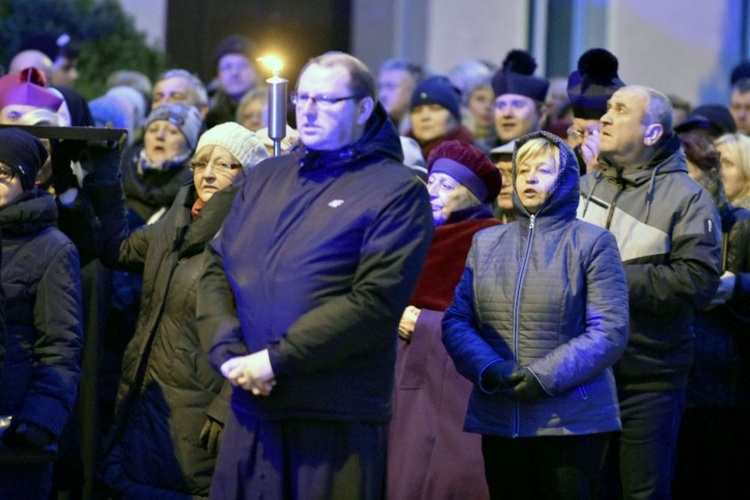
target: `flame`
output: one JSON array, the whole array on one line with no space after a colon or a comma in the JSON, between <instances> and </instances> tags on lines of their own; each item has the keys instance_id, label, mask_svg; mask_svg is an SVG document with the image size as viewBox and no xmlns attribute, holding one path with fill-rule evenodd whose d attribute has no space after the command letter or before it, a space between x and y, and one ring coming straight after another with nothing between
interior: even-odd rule
<instances>
[{"instance_id":1,"label":"flame","mask_svg":"<svg viewBox=\"0 0 750 500\"><path fill-rule=\"evenodd\" d=\"M283 66L283 62L281 58L273 55L269 55L258 59L258 61L262 62L266 67L272 71L274 75L278 75L281 70Z\"/></svg>"}]
</instances>

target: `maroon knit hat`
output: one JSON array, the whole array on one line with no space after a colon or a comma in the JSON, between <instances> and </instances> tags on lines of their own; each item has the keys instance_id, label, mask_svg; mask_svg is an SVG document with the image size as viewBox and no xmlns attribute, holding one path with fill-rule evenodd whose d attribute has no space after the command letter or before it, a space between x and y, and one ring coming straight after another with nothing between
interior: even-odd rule
<instances>
[{"instance_id":1,"label":"maroon knit hat","mask_svg":"<svg viewBox=\"0 0 750 500\"><path fill-rule=\"evenodd\" d=\"M482 202L488 202L498 197L502 184L502 178L498 169L482 151L468 143L453 140L443 142L430 153L428 160L428 174L434 172L442 172L452 177L458 182L466 187Z\"/></svg>"}]
</instances>

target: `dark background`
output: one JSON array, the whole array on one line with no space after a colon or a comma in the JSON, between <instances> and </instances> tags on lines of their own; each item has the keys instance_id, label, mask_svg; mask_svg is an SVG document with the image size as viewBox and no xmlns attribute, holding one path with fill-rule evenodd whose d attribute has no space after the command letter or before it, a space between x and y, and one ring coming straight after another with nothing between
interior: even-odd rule
<instances>
[{"instance_id":1,"label":"dark background","mask_svg":"<svg viewBox=\"0 0 750 500\"><path fill-rule=\"evenodd\" d=\"M242 34L253 40L258 46L260 55L274 54L282 58L285 63L280 75L290 81L290 90L294 86L299 71L309 59L330 50L350 51L351 0L224 0L169 0L166 47L171 67L183 68L198 74L204 82L209 83L216 75L215 49L222 39L231 34ZM264 80L272 75L259 66L259 77Z\"/></svg>"}]
</instances>

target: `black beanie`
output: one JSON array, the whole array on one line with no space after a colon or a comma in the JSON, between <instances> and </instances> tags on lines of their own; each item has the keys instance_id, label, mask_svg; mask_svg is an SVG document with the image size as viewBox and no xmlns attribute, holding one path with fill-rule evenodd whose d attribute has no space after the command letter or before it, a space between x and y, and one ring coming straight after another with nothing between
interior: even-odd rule
<instances>
[{"instance_id":1,"label":"black beanie","mask_svg":"<svg viewBox=\"0 0 750 500\"><path fill-rule=\"evenodd\" d=\"M733 86L739 81L750 78L750 61L744 61L734 67L730 77L730 85Z\"/></svg>"},{"instance_id":2,"label":"black beanie","mask_svg":"<svg viewBox=\"0 0 750 500\"><path fill-rule=\"evenodd\" d=\"M496 72L492 79L492 87L496 97L506 94L516 94L528 97L538 102L544 102L548 91L549 83L546 79L534 76L537 65L535 60L531 54L525 51L514 49L507 54L500 70Z\"/></svg>"},{"instance_id":3,"label":"black beanie","mask_svg":"<svg viewBox=\"0 0 750 500\"><path fill-rule=\"evenodd\" d=\"M599 48L587 50L579 59L577 69L569 77L567 90L574 117L584 119L599 119L606 113L607 102L614 92L625 85L619 78L617 71L619 64L617 58L607 50Z\"/></svg>"},{"instance_id":4,"label":"black beanie","mask_svg":"<svg viewBox=\"0 0 750 500\"><path fill-rule=\"evenodd\" d=\"M48 156L47 150L42 142L33 135L23 130L16 128L1 128L0 133L0 161L13 168L20 179L23 190L27 191L34 188L38 170L42 167Z\"/></svg>"},{"instance_id":5,"label":"black beanie","mask_svg":"<svg viewBox=\"0 0 750 500\"><path fill-rule=\"evenodd\" d=\"M443 76L432 76L419 84L416 88L412 96L410 110L422 105L437 104L448 110L458 123L461 123L460 102L461 98L460 91L451 83L449 79Z\"/></svg>"},{"instance_id":6,"label":"black beanie","mask_svg":"<svg viewBox=\"0 0 750 500\"><path fill-rule=\"evenodd\" d=\"M246 56L253 64L258 55L255 43L247 37L237 34L233 34L221 41L216 50L215 55L215 63L218 64L222 57L228 54L238 54Z\"/></svg>"}]
</instances>

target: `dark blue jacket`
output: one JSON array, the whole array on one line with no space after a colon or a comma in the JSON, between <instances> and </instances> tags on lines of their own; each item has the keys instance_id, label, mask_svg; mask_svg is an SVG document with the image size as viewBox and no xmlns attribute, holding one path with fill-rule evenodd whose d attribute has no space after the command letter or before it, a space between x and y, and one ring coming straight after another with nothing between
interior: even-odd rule
<instances>
[{"instance_id":1,"label":"dark blue jacket","mask_svg":"<svg viewBox=\"0 0 750 500\"><path fill-rule=\"evenodd\" d=\"M58 438L66 424L75 404L81 372L80 355L82 348L81 305L81 282L78 252L72 242L56 228L57 210L53 197L43 190L24 193L22 200L0 209L0 227L2 231L2 284L6 297L6 320L7 328L6 355L0 387L0 415L13 415L14 420L34 422Z\"/></svg>"},{"instance_id":2,"label":"dark blue jacket","mask_svg":"<svg viewBox=\"0 0 750 500\"><path fill-rule=\"evenodd\" d=\"M434 228L426 187L401 162L400 139L382 107L378 105L361 140L349 147L328 153L302 149L264 161L248 175L220 234L211 242L212 261L202 279L198 300L199 331L215 334L210 358L215 368L231 357L268 349L277 383L269 397L255 397L249 392L235 387L231 404L236 413L259 419L299 417L324 420L385 422L389 417L398 324L420 272Z\"/></svg>"}]
</instances>

